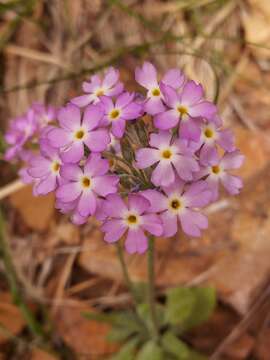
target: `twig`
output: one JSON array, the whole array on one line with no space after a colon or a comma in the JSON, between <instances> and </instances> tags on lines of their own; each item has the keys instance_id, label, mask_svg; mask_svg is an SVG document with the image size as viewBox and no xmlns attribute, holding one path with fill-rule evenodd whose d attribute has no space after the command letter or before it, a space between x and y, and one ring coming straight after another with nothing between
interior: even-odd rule
<instances>
[{"instance_id":1,"label":"twig","mask_svg":"<svg viewBox=\"0 0 270 360\"><path fill-rule=\"evenodd\" d=\"M0 189L0 200L1 200L9 196L15 192L21 189L26 186L20 179L18 179L14 181L1 188Z\"/></svg>"}]
</instances>

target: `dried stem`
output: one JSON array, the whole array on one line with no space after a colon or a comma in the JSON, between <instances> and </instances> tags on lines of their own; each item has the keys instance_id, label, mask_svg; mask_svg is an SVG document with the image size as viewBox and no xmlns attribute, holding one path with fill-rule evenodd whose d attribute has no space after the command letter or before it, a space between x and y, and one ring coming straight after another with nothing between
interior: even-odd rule
<instances>
[{"instance_id":1,"label":"dried stem","mask_svg":"<svg viewBox=\"0 0 270 360\"><path fill-rule=\"evenodd\" d=\"M0 189L0 200L1 200L7 197L17 191L26 186L20 179L18 179L14 181L1 188Z\"/></svg>"}]
</instances>

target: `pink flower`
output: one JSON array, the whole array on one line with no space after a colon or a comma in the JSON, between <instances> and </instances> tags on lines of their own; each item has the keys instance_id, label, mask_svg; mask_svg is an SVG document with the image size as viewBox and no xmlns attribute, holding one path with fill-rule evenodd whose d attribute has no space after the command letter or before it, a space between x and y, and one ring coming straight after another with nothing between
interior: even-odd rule
<instances>
[{"instance_id":1,"label":"pink flower","mask_svg":"<svg viewBox=\"0 0 270 360\"><path fill-rule=\"evenodd\" d=\"M80 167L74 164L66 164L62 166L60 173L61 175L67 182L59 187L56 192L57 199L63 203L71 203L76 202L76 212L78 212L81 217L87 217L94 214L96 212L97 204L97 199L99 196L104 197L117 191L117 185L120 179L116 176L107 174L109 169L109 164L107 160L101 158L101 155L93 152L88 158L83 168Z\"/></svg>"},{"instance_id":2,"label":"pink flower","mask_svg":"<svg viewBox=\"0 0 270 360\"><path fill-rule=\"evenodd\" d=\"M188 235L196 237L201 236L201 229L206 229L208 225L207 217L197 210L205 206L210 202L212 195L207 183L203 181L196 182L190 185L187 185L178 179L174 184L169 187L163 187L164 192L160 192L155 190L147 190L140 193L152 203L149 211L160 213L160 217L163 223L164 232L162 236L170 237L176 234L180 223L183 231Z\"/></svg>"},{"instance_id":3,"label":"pink flower","mask_svg":"<svg viewBox=\"0 0 270 360\"><path fill-rule=\"evenodd\" d=\"M136 253L144 253L148 247L148 242L145 231L153 235L158 236L162 235L163 229L159 217L155 214L149 212L150 202L140 195L134 194L130 194L128 197L128 203L127 205L118 194L114 194L108 196L103 206L103 210L107 214L108 218L103 224L101 229L105 234L104 240L110 243L118 241L127 231L127 235L125 243L126 250L131 254Z\"/></svg>"},{"instance_id":4,"label":"pink flower","mask_svg":"<svg viewBox=\"0 0 270 360\"><path fill-rule=\"evenodd\" d=\"M32 178L34 183L34 187L33 191L35 195L45 195L55 190L61 183L60 169L62 164L59 154L58 150L49 146L46 144L41 147L41 151L40 155L33 156L29 161L29 164L27 170L28 175ZM24 177L25 181L27 181L27 177Z\"/></svg>"},{"instance_id":5,"label":"pink flower","mask_svg":"<svg viewBox=\"0 0 270 360\"><path fill-rule=\"evenodd\" d=\"M136 159L138 168L143 169L153 165L157 164L152 173L151 180L154 185L159 186L167 186L173 183L176 177L176 172L184 181L191 181L193 178L193 173L199 171L200 168L197 162L193 156L193 152L187 145L187 141L178 139L172 140L172 135L167 131L161 131L157 134L151 134L149 143L152 147L139 149L136 153Z\"/></svg>"},{"instance_id":6,"label":"pink flower","mask_svg":"<svg viewBox=\"0 0 270 360\"><path fill-rule=\"evenodd\" d=\"M5 135L5 140L10 147L7 150L4 156L6 160L11 160L16 157L20 157L23 148L26 143L36 134L37 128L37 123L35 117L34 112L31 108L25 115L18 117L11 121L9 128Z\"/></svg>"},{"instance_id":7,"label":"pink flower","mask_svg":"<svg viewBox=\"0 0 270 360\"><path fill-rule=\"evenodd\" d=\"M110 137L107 130L98 128L100 122L102 118L103 113L99 106L95 105L89 105L85 110L81 119L80 109L76 106L72 104L69 104L65 107L61 108L58 114L58 117L60 128L54 128L47 133L47 137L53 147L61 148L61 157L64 162L75 163L81 160L84 155L84 145L90 150L94 152L99 152L105 150L110 141Z\"/></svg>"},{"instance_id":8,"label":"pink flower","mask_svg":"<svg viewBox=\"0 0 270 360\"><path fill-rule=\"evenodd\" d=\"M90 81L83 83L83 89L86 94L75 98L71 100L72 103L80 107L83 107L93 103L94 105L100 101L100 97L105 95L110 97L117 96L123 92L123 84L119 80L119 71L111 67L110 67L105 74L104 78L105 79L101 80L100 76L96 75L91 76Z\"/></svg>"},{"instance_id":9,"label":"pink flower","mask_svg":"<svg viewBox=\"0 0 270 360\"><path fill-rule=\"evenodd\" d=\"M141 115L141 111L142 107L138 103L134 102L134 93L125 92L120 95L116 100L114 104L113 100L109 97L104 97L106 96L101 97L101 102L103 106L105 113L102 123L102 125L111 125L111 132L115 137L120 138L123 136L125 129L125 122L128 120L133 120L137 118Z\"/></svg>"},{"instance_id":10,"label":"pink flower","mask_svg":"<svg viewBox=\"0 0 270 360\"><path fill-rule=\"evenodd\" d=\"M43 104L39 103L34 103L32 106L37 122L41 128L56 120L57 116L57 109L54 107L50 105L47 106Z\"/></svg>"},{"instance_id":11,"label":"pink flower","mask_svg":"<svg viewBox=\"0 0 270 360\"><path fill-rule=\"evenodd\" d=\"M190 139L196 141L198 141L200 134L200 123L197 119L202 117L211 120L216 113L216 106L212 103L203 99L203 90L202 86L197 84L193 81L188 81L184 86L182 91L179 95L176 90L171 87L164 84L161 85L161 89L164 96L164 100L169 110L157 114L154 118L154 123L157 128L164 130L173 128L179 125L179 133L182 138Z\"/></svg>"},{"instance_id":12,"label":"pink flower","mask_svg":"<svg viewBox=\"0 0 270 360\"><path fill-rule=\"evenodd\" d=\"M215 201L218 197L219 192L218 189L219 182L221 182L224 187L230 194L234 195L238 194L240 190L243 186L242 180L237 176L232 175L228 173L228 170L237 169L242 165L244 160L244 156L240 153L238 149L234 151L229 153L225 153L221 159L216 156L215 158L211 158L209 162L210 164L199 171L196 175L197 178L202 178L206 177L206 181L211 189L213 194L212 201Z\"/></svg>"},{"instance_id":13,"label":"pink flower","mask_svg":"<svg viewBox=\"0 0 270 360\"><path fill-rule=\"evenodd\" d=\"M201 128L201 134L200 139L198 144L198 148L200 148L200 162L205 165L211 162L211 158L214 159L214 163L216 161L217 151L216 145L218 145L227 152L231 152L235 150L234 137L233 132L229 129L223 129L215 125L215 123L209 122L205 122Z\"/></svg>"},{"instance_id":14,"label":"pink flower","mask_svg":"<svg viewBox=\"0 0 270 360\"><path fill-rule=\"evenodd\" d=\"M165 111L165 107L162 100L163 98L159 83L157 77L157 72L155 67L149 62L144 62L141 68L137 67L135 70L135 78L138 83L142 86L148 90L146 96L146 100L144 104L144 111L151 115L154 115L161 112ZM179 69L169 69L164 76L161 81L165 84L170 86L175 89L179 89L184 83L185 77Z\"/></svg>"}]
</instances>

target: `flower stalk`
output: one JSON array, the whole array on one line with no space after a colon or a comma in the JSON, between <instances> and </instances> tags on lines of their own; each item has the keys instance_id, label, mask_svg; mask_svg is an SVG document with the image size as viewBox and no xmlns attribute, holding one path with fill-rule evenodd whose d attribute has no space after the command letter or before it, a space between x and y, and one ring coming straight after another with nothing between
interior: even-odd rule
<instances>
[{"instance_id":1,"label":"flower stalk","mask_svg":"<svg viewBox=\"0 0 270 360\"><path fill-rule=\"evenodd\" d=\"M153 337L156 342L159 338L159 327L156 310L155 295L155 260L154 262L155 254L155 240L153 236L150 236L149 239L148 249L147 253L148 257L148 299L150 312L153 328Z\"/></svg>"}]
</instances>

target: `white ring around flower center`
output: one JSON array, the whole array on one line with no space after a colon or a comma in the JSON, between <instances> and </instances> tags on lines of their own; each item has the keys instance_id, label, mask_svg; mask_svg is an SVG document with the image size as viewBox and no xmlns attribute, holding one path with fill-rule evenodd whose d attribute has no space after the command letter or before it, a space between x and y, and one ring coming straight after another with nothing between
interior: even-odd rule
<instances>
[{"instance_id":1,"label":"white ring around flower center","mask_svg":"<svg viewBox=\"0 0 270 360\"><path fill-rule=\"evenodd\" d=\"M80 141L80 142L84 140L86 136L87 132L83 127L79 127L81 128L77 128L74 132L73 135L73 139L76 141Z\"/></svg>"},{"instance_id":2,"label":"white ring around flower center","mask_svg":"<svg viewBox=\"0 0 270 360\"><path fill-rule=\"evenodd\" d=\"M168 210L175 215L176 214L178 214L184 211L185 207L184 201L183 197L178 194L173 194L175 195L171 195L168 199Z\"/></svg>"},{"instance_id":3,"label":"white ring around flower center","mask_svg":"<svg viewBox=\"0 0 270 360\"><path fill-rule=\"evenodd\" d=\"M115 121L116 120L120 117L121 113L121 110L117 108L115 108L111 110L109 114L109 117L111 121Z\"/></svg>"},{"instance_id":4,"label":"white ring around flower center","mask_svg":"<svg viewBox=\"0 0 270 360\"><path fill-rule=\"evenodd\" d=\"M124 223L130 228L133 229L137 229L141 223L141 216L135 211L130 210L125 213L123 219L124 219Z\"/></svg>"}]
</instances>

